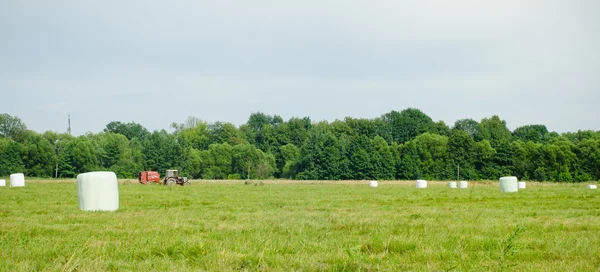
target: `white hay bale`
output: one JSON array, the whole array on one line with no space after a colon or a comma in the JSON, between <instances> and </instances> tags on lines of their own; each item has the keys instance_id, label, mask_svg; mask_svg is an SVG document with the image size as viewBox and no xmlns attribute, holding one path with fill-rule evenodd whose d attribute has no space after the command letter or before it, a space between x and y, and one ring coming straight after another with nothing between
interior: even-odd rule
<instances>
[{"instance_id":1,"label":"white hay bale","mask_svg":"<svg viewBox=\"0 0 600 272\"><path fill-rule=\"evenodd\" d=\"M526 189L526 182L520 181L518 183L518 189Z\"/></svg>"},{"instance_id":2,"label":"white hay bale","mask_svg":"<svg viewBox=\"0 0 600 272\"><path fill-rule=\"evenodd\" d=\"M449 182L448 184L449 188L457 188L457 182Z\"/></svg>"},{"instance_id":3,"label":"white hay bale","mask_svg":"<svg viewBox=\"0 0 600 272\"><path fill-rule=\"evenodd\" d=\"M0 187L5 187L6 185L6 180L2 179L0 179Z\"/></svg>"},{"instance_id":4,"label":"white hay bale","mask_svg":"<svg viewBox=\"0 0 600 272\"><path fill-rule=\"evenodd\" d=\"M79 174L77 177L77 183L79 204L79 208L84 211L116 211L119 207L118 183L117 178L114 172L89 172L87 173Z\"/></svg>"},{"instance_id":5,"label":"white hay bale","mask_svg":"<svg viewBox=\"0 0 600 272\"><path fill-rule=\"evenodd\" d=\"M374 181L370 181L369 186L373 188L379 187L378 186L378 181L372 180Z\"/></svg>"},{"instance_id":6,"label":"white hay bale","mask_svg":"<svg viewBox=\"0 0 600 272\"><path fill-rule=\"evenodd\" d=\"M508 176L510 177L504 177L500 178L499 183L501 192L518 192L518 182L517 178L513 176Z\"/></svg>"},{"instance_id":7,"label":"white hay bale","mask_svg":"<svg viewBox=\"0 0 600 272\"><path fill-rule=\"evenodd\" d=\"M597 189L597 185L588 185L588 188L591 189Z\"/></svg>"},{"instance_id":8,"label":"white hay bale","mask_svg":"<svg viewBox=\"0 0 600 272\"><path fill-rule=\"evenodd\" d=\"M427 181L425 180L417 180L416 183L416 188L427 188Z\"/></svg>"},{"instance_id":9,"label":"white hay bale","mask_svg":"<svg viewBox=\"0 0 600 272\"><path fill-rule=\"evenodd\" d=\"M25 179L24 174L20 173L15 173L17 174L11 174L10 177L10 187L24 187L25 185Z\"/></svg>"},{"instance_id":10,"label":"white hay bale","mask_svg":"<svg viewBox=\"0 0 600 272\"><path fill-rule=\"evenodd\" d=\"M458 187L462 189L467 189L468 187L468 182L466 181L460 181Z\"/></svg>"}]
</instances>

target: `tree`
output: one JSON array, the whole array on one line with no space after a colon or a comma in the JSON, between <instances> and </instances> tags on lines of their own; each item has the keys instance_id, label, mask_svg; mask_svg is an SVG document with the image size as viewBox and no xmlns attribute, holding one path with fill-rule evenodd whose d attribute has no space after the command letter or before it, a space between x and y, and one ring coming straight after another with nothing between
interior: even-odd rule
<instances>
[{"instance_id":1,"label":"tree","mask_svg":"<svg viewBox=\"0 0 600 272\"><path fill-rule=\"evenodd\" d=\"M247 124L250 129L255 132L261 131L264 126L268 124L273 124L274 118L261 112L256 112L251 114L246 124Z\"/></svg>"},{"instance_id":2,"label":"tree","mask_svg":"<svg viewBox=\"0 0 600 272\"><path fill-rule=\"evenodd\" d=\"M327 129L326 124L322 123L310 131L304 143L300 149L300 158L296 164L297 168L297 179L314 180L320 179L331 180L336 180L340 179L342 172L340 166L342 159L341 151L338 145L338 139Z\"/></svg>"},{"instance_id":3,"label":"tree","mask_svg":"<svg viewBox=\"0 0 600 272\"><path fill-rule=\"evenodd\" d=\"M575 144L577 144L581 141L585 139L589 139L600 140L600 131L583 130L579 130L576 132L568 132L561 135L562 136L570 141Z\"/></svg>"},{"instance_id":4,"label":"tree","mask_svg":"<svg viewBox=\"0 0 600 272\"><path fill-rule=\"evenodd\" d=\"M393 111L382 116L382 119L388 128L392 137L392 141L399 143L403 143L413 139L419 135L426 132L432 131L435 125L431 118L418 109L409 108L399 112Z\"/></svg>"},{"instance_id":5,"label":"tree","mask_svg":"<svg viewBox=\"0 0 600 272\"><path fill-rule=\"evenodd\" d=\"M42 136L51 144L54 151L57 159L54 166L55 167L53 172L52 177L58 177L58 166L60 162L61 158L64 160L61 156L61 152L64 152L69 142L75 139L72 135L65 133L58 133L51 131L46 131Z\"/></svg>"},{"instance_id":6,"label":"tree","mask_svg":"<svg viewBox=\"0 0 600 272\"><path fill-rule=\"evenodd\" d=\"M186 158L183 169L190 177L195 179L203 177L204 171L202 157L202 152L196 149L192 148L188 148L184 153Z\"/></svg>"},{"instance_id":7,"label":"tree","mask_svg":"<svg viewBox=\"0 0 600 272\"><path fill-rule=\"evenodd\" d=\"M475 140L478 141L485 140L489 140L491 144L494 148L501 144L506 144L506 142L510 141L512 136L510 130L506 126L506 121L502 120L496 115L491 118L483 118L479 126L479 130L477 134L475 134Z\"/></svg>"},{"instance_id":8,"label":"tree","mask_svg":"<svg viewBox=\"0 0 600 272\"><path fill-rule=\"evenodd\" d=\"M281 170L281 178L293 178L295 174L293 169L294 165L294 162L298 160L300 156L300 149L293 144L290 143L280 147L280 153L283 160L284 164Z\"/></svg>"},{"instance_id":9,"label":"tree","mask_svg":"<svg viewBox=\"0 0 600 272\"><path fill-rule=\"evenodd\" d=\"M600 180L600 140L590 139L584 139L578 143L578 152L577 157L579 158L580 168L581 173L576 177L578 181Z\"/></svg>"},{"instance_id":10,"label":"tree","mask_svg":"<svg viewBox=\"0 0 600 272\"><path fill-rule=\"evenodd\" d=\"M168 133L164 130L159 131L155 131L142 142L143 158L143 165L146 170L155 170L163 174L168 169L179 169L183 164L183 150L177 141L176 135Z\"/></svg>"},{"instance_id":11,"label":"tree","mask_svg":"<svg viewBox=\"0 0 600 272\"><path fill-rule=\"evenodd\" d=\"M350 142L348 146L348 150L349 172L347 175L349 179L361 180L370 179L374 179L374 174L375 170L371 162L371 156L374 150L374 149L370 140L367 136L363 135L357 135L353 137L350 137Z\"/></svg>"},{"instance_id":12,"label":"tree","mask_svg":"<svg viewBox=\"0 0 600 272\"><path fill-rule=\"evenodd\" d=\"M373 119L347 117L342 120L313 122L307 117L302 118L292 117L287 122L277 115L271 116L259 112L251 114L247 123L237 127L230 123L216 122L210 125L196 117L189 117L181 124L173 123L174 133L163 130L150 132L137 123L110 122L102 132L75 137L67 134L48 131L42 134L28 130L20 119L6 114L0 115L0 176L23 171L27 176L52 177L73 177L82 172L101 170L113 171L121 178L133 178L140 170L155 170L163 173L168 169L179 169L181 174L196 178L227 179L249 178L342 179L455 179L458 165L462 178L496 180L499 176L514 175L523 180L578 182L600 179L600 131L582 130L560 134L549 130L543 125L525 125L511 132L506 126L506 122L497 116L482 119L480 123L470 119L457 120L451 130L443 121L435 122L418 109L409 108L399 112L393 111Z\"/></svg>"},{"instance_id":13,"label":"tree","mask_svg":"<svg viewBox=\"0 0 600 272\"><path fill-rule=\"evenodd\" d=\"M543 142L544 137L548 132L546 126L542 125L527 125L525 126L519 127L513 131L512 135L517 138L525 142L530 141L537 143Z\"/></svg>"},{"instance_id":14,"label":"tree","mask_svg":"<svg viewBox=\"0 0 600 272\"><path fill-rule=\"evenodd\" d=\"M291 143L297 146L301 146L304 141L308 136L308 132L312 127L312 123L310 117L298 118L294 117L289 119L287 123L288 125L288 131L287 133Z\"/></svg>"},{"instance_id":15,"label":"tree","mask_svg":"<svg viewBox=\"0 0 600 272\"><path fill-rule=\"evenodd\" d=\"M476 148L475 157L475 162L474 160L475 167L478 173L478 177L480 178L494 180L498 177L494 173L490 174L488 170L489 167L493 167L493 163L492 159L496 153L496 150L493 148L488 140L483 140L475 143Z\"/></svg>"},{"instance_id":16,"label":"tree","mask_svg":"<svg viewBox=\"0 0 600 272\"><path fill-rule=\"evenodd\" d=\"M20 118L11 116L11 115L5 113L0 115L0 137L7 137L12 139L18 142L22 141L24 137L27 130L26 125L22 122Z\"/></svg>"},{"instance_id":17,"label":"tree","mask_svg":"<svg viewBox=\"0 0 600 272\"><path fill-rule=\"evenodd\" d=\"M474 165L476 158L476 144L475 142L469 133L463 130L453 129L448 140L447 163L447 168L445 177L453 180L457 173L457 168L460 168L460 176L469 180L473 180L477 178L477 173Z\"/></svg>"},{"instance_id":18,"label":"tree","mask_svg":"<svg viewBox=\"0 0 600 272\"><path fill-rule=\"evenodd\" d=\"M27 131L23 144L21 146L21 156L25 169L25 173L27 176L38 177L43 177L45 178L54 176L54 172L55 166L58 161L58 157L52 144L48 140L37 133L32 131Z\"/></svg>"},{"instance_id":19,"label":"tree","mask_svg":"<svg viewBox=\"0 0 600 272\"><path fill-rule=\"evenodd\" d=\"M383 137L377 136L370 141L373 147L373 151L371 155L371 163L373 168L373 172L372 174L373 178L381 180L390 180L394 179L395 175L395 171L396 159L390 147Z\"/></svg>"},{"instance_id":20,"label":"tree","mask_svg":"<svg viewBox=\"0 0 600 272\"><path fill-rule=\"evenodd\" d=\"M403 144L398 145L398 151L399 161L397 167L396 178L401 179L414 179L423 178L423 172L421 169L421 163L415 141L410 141Z\"/></svg>"},{"instance_id":21,"label":"tree","mask_svg":"<svg viewBox=\"0 0 600 272\"><path fill-rule=\"evenodd\" d=\"M7 176L13 173L20 173L24 172L25 168L20 152L20 145L13 140L9 138L0 138L0 176Z\"/></svg>"},{"instance_id":22,"label":"tree","mask_svg":"<svg viewBox=\"0 0 600 272\"><path fill-rule=\"evenodd\" d=\"M123 123L119 121L113 121L106 125L106 128L102 131L118 134L124 135L128 140L132 140L133 138L137 138L142 140L149 136L150 132L146 128L141 125L134 122L127 123Z\"/></svg>"},{"instance_id":23,"label":"tree","mask_svg":"<svg viewBox=\"0 0 600 272\"><path fill-rule=\"evenodd\" d=\"M432 133L444 136L450 136L450 128L446 125L444 121L440 121L436 122L432 130L431 131Z\"/></svg>"},{"instance_id":24,"label":"tree","mask_svg":"<svg viewBox=\"0 0 600 272\"><path fill-rule=\"evenodd\" d=\"M207 123L199 121L193 122L196 126L190 127L186 126L180 130L176 134L176 138L179 145L183 148L194 148L198 150L203 150L208 148L209 139L207 127L208 129ZM190 126L192 123L190 121Z\"/></svg>"},{"instance_id":25,"label":"tree","mask_svg":"<svg viewBox=\"0 0 600 272\"><path fill-rule=\"evenodd\" d=\"M73 140L68 142L64 149L59 154L59 162L58 169L59 177L74 177L78 174L102 169L102 167L98 165L96 150L88 135L78 137Z\"/></svg>"},{"instance_id":26,"label":"tree","mask_svg":"<svg viewBox=\"0 0 600 272\"><path fill-rule=\"evenodd\" d=\"M248 144L234 146L232 152L233 153L232 160L232 172L242 177L263 179L268 178L275 172L275 158L270 154L265 153L261 150Z\"/></svg>"},{"instance_id":27,"label":"tree","mask_svg":"<svg viewBox=\"0 0 600 272\"><path fill-rule=\"evenodd\" d=\"M101 169L115 172L119 178L132 178L137 176L137 172L143 170L142 163L143 159L141 148L141 144L137 138L135 138L129 142L125 135L108 132L105 132L93 135L90 135L91 139L95 146L98 165ZM133 150L135 148L138 150Z\"/></svg>"},{"instance_id":28,"label":"tree","mask_svg":"<svg viewBox=\"0 0 600 272\"><path fill-rule=\"evenodd\" d=\"M246 143L245 135L232 124L229 123L216 122L207 126L208 145L217 143L218 144L224 143L226 142L233 146Z\"/></svg>"},{"instance_id":29,"label":"tree","mask_svg":"<svg viewBox=\"0 0 600 272\"><path fill-rule=\"evenodd\" d=\"M203 178L208 179L227 179L230 173L231 174L233 169L232 164L233 148L227 143L222 144L214 144L210 145L208 149L201 152L201 160L203 164Z\"/></svg>"},{"instance_id":30,"label":"tree","mask_svg":"<svg viewBox=\"0 0 600 272\"><path fill-rule=\"evenodd\" d=\"M447 155L448 143L448 137L430 133L425 133L420 135L413 140L416 148L418 157L420 161L420 169L425 174L424 177L428 179L444 179L445 163L445 159Z\"/></svg>"},{"instance_id":31,"label":"tree","mask_svg":"<svg viewBox=\"0 0 600 272\"><path fill-rule=\"evenodd\" d=\"M346 117L344 121L347 124L351 131L346 135L353 136L365 136L368 138L372 138L378 135L378 130L376 126L377 125L374 120L366 119L357 119L349 117Z\"/></svg>"},{"instance_id":32,"label":"tree","mask_svg":"<svg viewBox=\"0 0 600 272\"><path fill-rule=\"evenodd\" d=\"M472 119L462 119L456 121L453 128L455 130L461 130L467 132L471 137L475 138L475 136L479 134L480 127L478 122Z\"/></svg>"}]
</instances>

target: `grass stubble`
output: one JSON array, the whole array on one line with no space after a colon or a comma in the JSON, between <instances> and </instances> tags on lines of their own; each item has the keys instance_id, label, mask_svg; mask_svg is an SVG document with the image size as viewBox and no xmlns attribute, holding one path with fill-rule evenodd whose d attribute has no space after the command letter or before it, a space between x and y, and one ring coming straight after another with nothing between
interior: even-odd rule
<instances>
[{"instance_id":1,"label":"grass stubble","mask_svg":"<svg viewBox=\"0 0 600 272\"><path fill-rule=\"evenodd\" d=\"M470 183L470 189L449 189L445 183L430 183L428 189L416 189L411 182L381 181L378 188L370 188L367 181L323 182L264 181L265 186L248 186L242 182L193 181L191 186L167 187L153 184L143 185L125 181L119 185L120 209L115 212L83 212L78 209L76 183L69 181L32 180L23 188L0 187L0 271L256 271L362 271L596 271L600 269L600 197L597 190L587 190L583 184L528 183L528 188L517 193L500 193L497 184L492 182Z\"/></svg>"}]
</instances>

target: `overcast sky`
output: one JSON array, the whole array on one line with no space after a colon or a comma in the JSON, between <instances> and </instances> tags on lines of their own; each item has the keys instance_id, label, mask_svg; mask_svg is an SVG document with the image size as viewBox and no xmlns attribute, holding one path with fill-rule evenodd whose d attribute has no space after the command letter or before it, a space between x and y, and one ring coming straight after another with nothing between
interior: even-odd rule
<instances>
[{"instance_id":1,"label":"overcast sky","mask_svg":"<svg viewBox=\"0 0 600 272\"><path fill-rule=\"evenodd\" d=\"M110 121L137 122L150 129L168 129L171 122L184 122L189 115L211 122L245 123L252 111L280 115L284 118L309 116L313 121L342 119L346 117L373 118L387 112L411 107L420 109L436 121L441 120L452 126L457 119L470 118L478 120L496 115L505 120L510 129L529 124L545 124L550 130L561 132L583 129L600 130L600 1L554 0L519 0L387 1L321 0L284 1L278 0L224 1L59 1L1 0L0 5L0 112L20 117L30 129L41 132L48 130L66 132L67 114L71 114L73 135L101 131Z\"/></svg>"}]
</instances>

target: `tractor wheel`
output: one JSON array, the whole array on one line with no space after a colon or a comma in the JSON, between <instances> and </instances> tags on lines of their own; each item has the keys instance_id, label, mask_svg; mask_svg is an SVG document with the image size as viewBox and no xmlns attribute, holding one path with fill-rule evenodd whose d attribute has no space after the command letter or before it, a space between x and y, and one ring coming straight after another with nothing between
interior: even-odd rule
<instances>
[{"instance_id":1,"label":"tractor wheel","mask_svg":"<svg viewBox=\"0 0 600 272\"><path fill-rule=\"evenodd\" d=\"M165 185L169 186L173 186L177 185L176 179L172 178L168 178L165 183Z\"/></svg>"}]
</instances>

